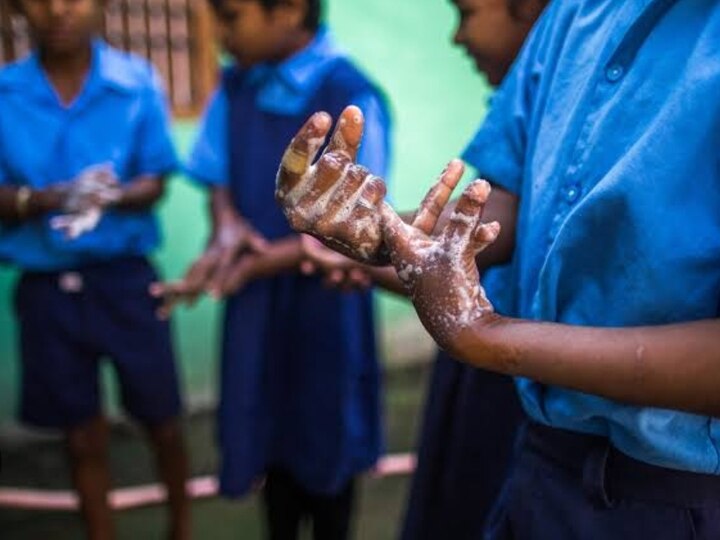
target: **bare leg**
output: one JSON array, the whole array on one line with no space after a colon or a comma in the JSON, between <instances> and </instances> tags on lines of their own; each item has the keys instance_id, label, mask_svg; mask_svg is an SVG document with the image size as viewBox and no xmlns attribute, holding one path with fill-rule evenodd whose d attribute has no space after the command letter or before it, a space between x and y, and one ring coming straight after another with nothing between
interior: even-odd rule
<instances>
[{"instance_id":1,"label":"bare leg","mask_svg":"<svg viewBox=\"0 0 720 540\"><path fill-rule=\"evenodd\" d=\"M106 422L101 415L81 425L67 431L67 450L69 455L73 482L80 500L81 512L85 522L89 540L114 540L115 535L111 511L109 507L107 497L110 486L110 478L108 460L108 430Z\"/></svg>"},{"instance_id":2,"label":"bare leg","mask_svg":"<svg viewBox=\"0 0 720 540\"><path fill-rule=\"evenodd\" d=\"M151 442L155 452L158 473L167 490L170 519L170 527L168 536L169 540L187 540L191 537L190 518L190 504L186 491L186 484L188 473L188 465L181 430L177 419L173 419L148 429Z\"/></svg>"}]
</instances>

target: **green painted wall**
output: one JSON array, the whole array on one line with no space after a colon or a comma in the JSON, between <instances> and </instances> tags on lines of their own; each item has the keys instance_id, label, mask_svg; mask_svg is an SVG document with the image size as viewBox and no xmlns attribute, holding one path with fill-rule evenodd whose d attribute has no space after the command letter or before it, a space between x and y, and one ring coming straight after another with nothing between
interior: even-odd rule
<instances>
[{"instance_id":1,"label":"green painted wall","mask_svg":"<svg viewBox=\"0 0 720 540\"><path fill-rule=\"evenodd\" d=\"M471 62L450 44L455 16L449 0L328 0L328 19L338 38L373 78L381 83L391 99L395 122L394 143L395 152L391 176L391 191L399 209L411 209L420 201L426 190L448 160L459 153L484 115L487 87L482 79L473 71ZM204 299L193 308L180 310L173 322L187 391L196 404L212 401L215 380L219 309L217 303ZM182 178L174 182L160 210L166 241L156 257L165 276L177 276L203 245L207 231L203 193ZM18 392L17 358L12 307L12 293L15 274L11 269L0 268L0 423L11 421ZM385 333L390 334L397 323L413 316L407 303L382 295L379 300L380 319ZM194 122L178 122L174 129L181 153L187 149L194 131Z\"/></svg>"}]
</instances>

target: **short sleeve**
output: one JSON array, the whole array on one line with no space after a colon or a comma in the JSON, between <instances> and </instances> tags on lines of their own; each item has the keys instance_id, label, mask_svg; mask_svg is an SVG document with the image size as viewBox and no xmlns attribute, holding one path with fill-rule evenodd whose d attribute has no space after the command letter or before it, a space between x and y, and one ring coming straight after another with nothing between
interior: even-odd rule
<instances>
[{"instance_id":1,"label":"short sleeve","mask_svg":"<svg viewBox=\"0 0 720 540\"><path fill-rule=\"evenodd\" d=\"M365 122L363 140L358 155L358 163L369 169L374 174L381 177L387 182L390 162L390 118L386 106L380 97L371 93L367 93L354 98L352 102L363 111Z\"/></svg>"},{"instance_id":2,"label":"short sleeve","mask_svg":"<svg viewBox=\"0 0 720 540\"><path fill-rule=\"evenodd\" d=\"M136 174L144 174L163 175L175 171L178 167L178 158L173 144L169 108L162 82L156 70L152 68L152 80L143 97L143 114L140 121L137 144Z\"/></svg>"},{"instance_id":3,"label":"short sleeve","mask_svg":"<svg viewBox=\"0 0 720 540\"><path fill-rule=\"evenodd\" d=\"M5 146L4 141L0 140L0 185L4 185L9 184L9 176L7 168L6 159L4 154Z\"/></svg>"},{"instance_id":4,"label":"short sleeve","mask_svg":"<svg viewBox=\"0 0 720 540\"><path fill-rule=\"evenodd\" d=\"M476 168L481 176L515 194L520 194L529 138L529 130L537 94L537 81L540 70L539 53L542 48L542 42L553 11L551 6L544 13L531 32L510 71L492 99L489 112L482 125L462 154L464 161Z\"/></svg>"},{"instance_id":5,"label":"short sleeve","mask_svg":"<svg viewBox=\"0 0 720 540\"><path fill-rule=\"evenodd\" d=\"M13 133L13 129L7 129L13 127L13 115L9 114L6 108L8 101L6 96L0 93L0 98L2 105L0 109L0 185L6 185L14 183L11 180L12 176L9 167L9 151L8 147L12 141L8 141L9 133Z\"/></svg>"},{"instance_id":6,"label":"short sleeve","mask_svg":"<svg viewBox=\"0 0 720 540\"><path fill-rule=\"evenodd\" d=\"M213 94L201 120L196 137L184 167L185 172L194 180L206 185L217 186L228 185L228 133L227 122L228 108L227 97L224 90L220 88Z\"/></svg>"}]
</instances>

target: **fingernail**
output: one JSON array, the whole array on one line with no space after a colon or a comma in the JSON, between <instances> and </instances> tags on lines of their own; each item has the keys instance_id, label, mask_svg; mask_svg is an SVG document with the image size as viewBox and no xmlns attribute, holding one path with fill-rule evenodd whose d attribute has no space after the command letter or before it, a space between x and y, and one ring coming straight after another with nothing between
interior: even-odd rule
<instances>
[{"instance_id":1,"label":"fingernail","mask_svg":"<svg viewBox=\"0 0 720 540\"><path fill-rule=\"evenodd\" d=\"M478 195L479 195L485 199L490 195L491 189L490 183L482 179L476 181Z\"/></svg>"},{"instance_id":2,"label":"fingernail","mask_svg":"<svg viewBox=\"0 0 720 540\"><path fill-rule=\"evenodd\" d=\"M319 129L323 129L327 127L331 122L331 118L326 112L320 112L313 115L312 122L313 126Z\"/></svg>"}]
</instances>

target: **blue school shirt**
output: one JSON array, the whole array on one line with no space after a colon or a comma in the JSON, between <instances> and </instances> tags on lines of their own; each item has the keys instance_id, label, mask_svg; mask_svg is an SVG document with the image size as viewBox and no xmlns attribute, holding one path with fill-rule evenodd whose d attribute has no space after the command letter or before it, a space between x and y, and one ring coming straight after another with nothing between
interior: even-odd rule
<instances>
[{"instance_id":1,"label":"blue school shirt","mask_svg":"<svg viewBox=\"0 0 720 540\"><path fill-rule=\"evenodd\" d=\"M713 0L657 0L599 1L563 0L552 3L538 23L465 156L485 177L519 195L521 201L516 253L519 315L525 318L586 326L615 327L658 325L720 316L720 75L720 4ZM535 419L551 426L607 436L618 449L640 460L665 467L720 474L720 421L711 417L664 409L627 405L587 394L521 379L518 384L526 411Z\"/></svg>"},{"instance_id":2,"label":"blue school shirt","mask_svg":"<svg viewBox=\"0 0 720 540\"><path fill-rule=\"evenodd\" d=\"M252 282L226 301L218 412L221 459L220 487L224 496L243 497L268 468L286 469L307 491L322 494L338 494L353 476L373 465L382 450L379 389L379 369L374 330L372 298L369 292L344 293L324 287L320 277L290 272ZM285 147L311 113L323 109L336 117L348 103L364 104L374 149L370 164L378 173L386 172L388 116L381 94L337 48L324 28L306 48L278 66L258 66L249 70L230 68L224 73L221 90L209 110L187 170L203 183L228 186L238 211L270 240L295 235L274 199L275 177Z\"/></svg>"},{"instance_id":3,"label":"blue school shirt","mask_svg":"<svg viewBox=\"0 0 720 540\"><path fill-rule=\"evenodd\" d=\"M147 61L114 49L101 41L93 41L91 68L80 95L68 107L61 103L39 62L37 52L0 70L0 185L27 186L38 189L71 180L87 167L104 163L111 164L120 181L126 183L141 175L164 175L176 169L177 161L170 134L169 115L158 75ZM96 229L73 240L66 239L63 233L49 228L50 216L43 216L16 226L0 224L0 258L27 270L46 271L67 269L91 262L121 256L145 255L160 244L159 224L151 211L129 212L110 210L103 216Z\"/></svg>"}]
</instances>

